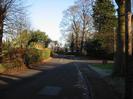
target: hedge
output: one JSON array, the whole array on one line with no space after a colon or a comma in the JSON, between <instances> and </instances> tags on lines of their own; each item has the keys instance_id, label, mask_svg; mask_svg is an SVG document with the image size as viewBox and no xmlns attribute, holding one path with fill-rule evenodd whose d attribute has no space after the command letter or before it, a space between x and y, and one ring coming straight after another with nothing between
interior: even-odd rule
<instances>
[{"instance_id":1,"label":"hedge","mask_svg":"<svg viewBox=\"0 0 133 99\"><path fill-rule=\"evenodd\" d=\"M27 61L29 62L29 64L33 64L33 63L40 62L41 61L49 58L51 54L51 50L50 49L43 49L43 50L40 50L40 49L35 49L35 48L34 49L32 48L32 49L28 49L25 54L26 57L25 58L27 58L25 59ZM26 59L27 59L27 60Z\"/></svg>"}]
</instances>

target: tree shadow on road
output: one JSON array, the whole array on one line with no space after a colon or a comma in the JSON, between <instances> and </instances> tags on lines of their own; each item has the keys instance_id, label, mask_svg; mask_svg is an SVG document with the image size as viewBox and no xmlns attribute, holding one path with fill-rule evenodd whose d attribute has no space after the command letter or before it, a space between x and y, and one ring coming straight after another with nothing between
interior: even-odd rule
<instances>
[{"instance_id":1,"label":"tree shadow on road","mask_svg":"<svg viewBox=\"0 0 133 99\"><path fill-rule=\"evenodd\" d=\"M62 87L65 86L65 88L71 88L70 85L72 86L72 84L76 84L75 79L76 79L76 75L74 73L75 71L74 66L72 70L71 71L71 67L67 67L71 65L73 66L73 63L69 63L62 66L62 64L57 62L50 63L50 62L45 64L41 64L38 66L34 67L31 69L29 69L30 73L28 74L27 72L27 76L14 75L10 75L2 74L0 76L0 81L2 81L7 84L4 85L4 83L0 89L0 95L1 99L12 99L10 98L17 99L29 99L30 95L34 95L34 93L41 89L45 85L50 85L57 86L57 85ZM32 73L35 72L37 73ZM73 74L75 75L70 75ZM70 93L69 90L68 92Z\"/></svg>"}]
</instances>

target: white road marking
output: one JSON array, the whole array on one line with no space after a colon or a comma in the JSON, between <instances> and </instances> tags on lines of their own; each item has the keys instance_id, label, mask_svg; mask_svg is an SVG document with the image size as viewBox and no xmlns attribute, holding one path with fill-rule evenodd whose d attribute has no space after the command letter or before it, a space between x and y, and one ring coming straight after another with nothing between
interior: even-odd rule
<instances>
[{"instance_id":1,"label":"white road marking","mask_svg":"<svg viewBox=\"0 0 133 99\"><path fill-rule=\"evenodd\" d=\"M84 98L85 99L90 99L88 92L89 92L89 91L86 80L85 79L83 76L82 72L80 71L79 67L80 66L76 63L73 64L75 65L77 70L78 70L79 80L79 82L78 82L80 86L79 87L85 90L84 91L82 94Z\"/></svg>"}]
</instances>

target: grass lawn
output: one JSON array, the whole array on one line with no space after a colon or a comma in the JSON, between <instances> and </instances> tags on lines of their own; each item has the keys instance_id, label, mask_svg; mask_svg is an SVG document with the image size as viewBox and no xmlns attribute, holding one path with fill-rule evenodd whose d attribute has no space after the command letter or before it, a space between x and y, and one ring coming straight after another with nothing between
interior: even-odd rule
<instances>
[{"instance_id":1,"label":"grass lawn","mask_svg":"<svg viewBox=\"0 0 133 99\"><path fill-rule=\"evenodd\" d=\"M92 64L92 66L102 69L113 69L113 63L109 63L105 64Z\"/></svg>"}]
</instances>

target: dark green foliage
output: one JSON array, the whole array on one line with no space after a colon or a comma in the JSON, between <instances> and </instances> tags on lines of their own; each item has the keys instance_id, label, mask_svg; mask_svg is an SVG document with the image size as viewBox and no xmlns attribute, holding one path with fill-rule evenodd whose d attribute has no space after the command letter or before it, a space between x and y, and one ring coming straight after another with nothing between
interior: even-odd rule
<instances>
[{"instance_id":1,"label":"dark green foliage","mask_svg":"<svg viewBox=\"0 0 133 99\"><path fill-rule=\"evenodd\" d=\"M92 14L94 21L94 26L96 31L95 38L99 39L100 40L101 40L102 47L106 49L108 52L112 53L113 51L113 46L114 36L113 32L114 34L114 27L116 27L117 19L116 20L114 5L113 5L111 0L96 0L95 5L93 7L93 16Z\"/></svg>"},{"instance_id":2,"label":"dark green foliage","mask_svg":"<svg viewBox=\"0 0 133 99\"><path fill-rule=\"evenodd\" d=\"M47 47L50 41L50 39L48 39L48 37L45 32L43 32L39 30L36 31L31 31L31 37L29 41L28 40L28 45L30 45L30 43L35 42L40 42L45 44L46 42ZM49 41L48 42L48 40L49 40Z\"/></svg>"},{"instance_id":3,"label":"dark green foliage","mask_svg":"<svg viewBox=\"0 0 133 99\"><path fill-rule=\"evenodd\" d=\"M52 57L53 57L55 53L53 52L55 51L51 50L50 55Z\"/></svg>"},{"instance_id":4,"label":"dark green foliage","mask_svg":"<svg viewBox=\"0 0 133 99\"><path fill-rule=\"evenodd\" d=\"M64 54L67 55L72 55L77 56L81 56L81 54L77 52L68 52Z\"/></svg>"},{"instance_id":5,"label":"dark green foliage","mask_svg":"<svg viewBox=\"0 0 133 99\"><path fill-rule=\"evenodd\" d=\"M40 59L40 57L37 49L28 49L24 54L24 63L27 65L32 64L34 62L38 62Z\"/></svg>"},{"instance_id":6,"label":"dark green foliage","mask_svg":"<svg viewBox=\"0 0 133 99\"><path fill-rule=\"evenodd\" d=\"M52 40L49 38L45 41L45 47L47 48L49 44Z\"/></svg>"},{"instance_id":7,"label":"dark green foliage","mask_svg":"<svg viewBox=\"0 0 133 99\"><path fill-rule=\"evenodd\" d=\"M114 6L111 2L110 0L101 0L103 1L99 0L96 0L95 5L93 7L93 13L94 23L95 29L99 32L112 32L114 27L116 26L116 19Z\"/></svg>"},{"instance_id":8,"label":"dark green foliage","mask_svg":"<svg viewBox=\"0 0 133 99\"><path fill-rule=\"evenodd\" d=\"M64 50L60 50L55 53L59 54L65 54Z\"/></svg>"},{"instance_id":9,"label":"dark green foliage","mask_svg":"<svg viewBox=\"0 0 133 99\"><path fill-rule=\"evenodd\" d=\"M71 36L73 36L71 38L70 49L73 54L74 51L74 46L75 48L74 44L75 46L74 37L73 32Z\"/></svg>"},{"instance_id":10,"label":"dark green foliage","mask_svg":"<svg viewBox=\"0 0 133 99\"><path fill-rule=\"evenodd\" d=\"M25 52L23 56L23 60L25 65L28 66L29 66L30 61L29 58L30 58L28 54L28 53Z\"/></svg>"},{"instance_id":11,"label":"dark green foliage","mask_svg":"<svg viewBox=\"0 0 133 99\"><path fill-rule=\"evenodd\" d=\"M9 42L9 43L13 43L14 45L12 46L19 48L19 47L23 48L27 48L27 47L31 45L29 44L35 43L39 43L37 42L44 44L46 48L51 41L46 34L46 33L39 30L35 31L31 31L25 30L23 31L19 34L17 35L15 39ZM6 44L7 42L6 47L8 43L9 46L8 42L7 41Z\"/></svg>"},{"instance_id":12,"label":"dark green foliage","mask_svg":"<svg viewBox=\"0 0 133 99\"><path fill-rule=\"evenodd\" d=\"M87 42L86 41L86 46L85 46L87 51L87 55L90 57L95 58L103 59L107 58L107 53L102 47L102 45L100 41L98 40L92 40Z\"/></svg>"}]
</instances>

